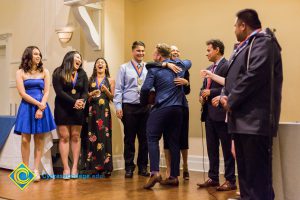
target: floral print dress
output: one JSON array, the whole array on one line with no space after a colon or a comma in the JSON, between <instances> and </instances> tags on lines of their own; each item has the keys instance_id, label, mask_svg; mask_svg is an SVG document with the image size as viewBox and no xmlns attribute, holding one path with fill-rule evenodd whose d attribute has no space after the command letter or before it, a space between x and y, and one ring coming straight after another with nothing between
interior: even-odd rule
<instances>
[{"instance_id":1,"label":"floral print dress","mask_svg":"<svg viewBox=\"0 0 300 200\"><path fill-rule=\"evenodd\" d=\"M87 135L85 133L85 146L83 150L83 160L85 170L90 171L93 173L104 172L110 172L113 170L112 157L112 129L111 114L109 104L109 100L105 93L106 92L101 92L100 96L96 97L90 97L87 104L88 108L87 125L86 129ZM89 92L91 92L98 89L96 82L95 81L90 83L89 88ZM111 92L109 81L105 76L103 83Z\"/></svg>"}]
</instances>

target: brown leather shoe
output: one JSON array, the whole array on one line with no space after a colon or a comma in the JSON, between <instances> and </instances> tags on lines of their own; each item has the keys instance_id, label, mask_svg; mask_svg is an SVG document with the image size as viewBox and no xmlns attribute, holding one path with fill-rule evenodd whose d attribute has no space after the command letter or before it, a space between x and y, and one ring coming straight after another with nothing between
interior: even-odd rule
<instances>
[{"instance_id":1,"label":"brown leather shoe","mask_svg":"<svg viewBox=\"0 0 300 200\"><path fill-rule=\"evenodd\" d=\"M219 182L213 180L209 178L208 180L207 180L203 183L197 183L197 186L201 188L214 187L220 186Z\"/></svg>"},{"instance_id":2,"label":"brown leather shoe","mask_svg":"<svg viewBox=\"0 0 300 200\"><path fill-rule=\"evenodd\" d=\"M237 188L236 184L234 183L230 183L229 181L225 181L222 185L216 188L217 191L227 191L236 190Z\"/></svg>"},{"instance_id":3,"label":"brown leather shoe","mask_svg":"<svg viewBox=\"0 0 300 200\"><path fill-rule=\"evenodd\" d=\"M168 178L166 179L161 181L160 184L163 185L174 186L178 186L179 184L179 182L177 178Z\"/></svg>"},{"instance_id":4,"label":"brown leather shoe","mask_svg":"<svg viewBox=\"0 0 300 200\"><path fill-rule=\"evenodd\" d=\"M162 180L162 179L161 175L155 174L153 175L151 175L148 181L143 187L145 189L151 189L157 182L161 182Z\"/></svg>"}]
</instances>

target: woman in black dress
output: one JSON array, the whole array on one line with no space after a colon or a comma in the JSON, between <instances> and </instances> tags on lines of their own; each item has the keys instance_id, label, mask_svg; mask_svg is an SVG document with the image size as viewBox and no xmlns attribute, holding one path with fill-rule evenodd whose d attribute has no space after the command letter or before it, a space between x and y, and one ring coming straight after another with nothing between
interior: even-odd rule
<instances>
[{"instance_id":1,"label":"woman in black dress","mask_svg":"<svg viewBox=\"0 0 300 200\"><path fill-rule=\"evenodd\" d=\"M112 169L113 171L112 158L112 137L111 118L111 114L109 104L113 98L114 94L115 81L112 79L110 77L108 65L104 58L98 58L95 62L94 66L93 73L89 80L89 98L87 104L88 111L87 114L87 128L83 132L83 140L85 143L83 150L83 158L84 170L88 173L94 174L103 172L106 177L110 176Z\"/></svg>"},{"instance_id":2,"label":"woman in black dress","mask_svg":"<svg viewBox=\"0 0 300 200\"><path fill-rule=\"evenodd\" d=\"M60 138L59 143L59 149L64 169L63 174L63 179L78 178L78 163L81 143L80 134L84 117L83 114L83 110L88 93L88 79L86 73L82 68L82 62L81 55L76 51L70 51L65 56L61 65L57 68L55 70L53 74L53 86L56 93L54 115L58 133ZM69 143L70 139L71 141L71 145L73 160L72 171L68 165Z\"/></svg>"}]
</instances>

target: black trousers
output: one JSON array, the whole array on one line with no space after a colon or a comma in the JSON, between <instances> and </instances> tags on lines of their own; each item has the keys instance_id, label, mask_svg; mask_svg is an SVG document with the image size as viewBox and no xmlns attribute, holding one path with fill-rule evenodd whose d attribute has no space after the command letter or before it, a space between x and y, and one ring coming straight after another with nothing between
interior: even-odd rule
<instances>
[{"instance_id":1,"label":"black trousers","mask_svg":"<svg viewBox=\"0 0 300 200\"><path fill-rule=\"evenodd\" d=\"M131 104L123 103L123 116L122 120L124 127L124 150L125 170L134 170L135 168L134 160L135 152L135 140L137 135L138 143L139 143L138 152L137 164L139 169L146 168L148 163L148 149L147 145L146 126L147 121L149 114L149 110L148 106L143 106L140 104Z\"/></svg>"},{"instance_id":2,"label":"black trousers","mask_svg":"<svg viewBox=\"0 0 300 200\"><path fill-rule=\"evenodd\" d=\"M185 150L189 149L189 108L187 107L182 107L182 114L183 118L179 141L180 145L180 150ZM167 140L164 139L164 149L168 149L169 151L169 143L168 145Z\"/></svg>"},{"instance_id":3,"label":"black trousers","mask_svg":"<svg viewBox=\"0 0 300 200\"><path fill-rule=\"evenodd\" d=\"M209 161L209 168L208 177L215 181L219 182L219 151L220 141L221 143L223 153L225 168L225 179L231 182L231 183L235 183L236 181L235 170L235 161L231 152L231 137L228 133L227 127L227 123L223 122L215 121L211 120L208 116L205 123L206 133L207 149Z\"/></svg>"},{"instance_id":4,"label":"black trousers","mask_svg":"<svg viewBox=\"0 0 300 200\"><path fill-rule=\"evenodd\" d=\"M272 138L264 136L253 135L245 134L234 134L234 139L236 151L239 183L241 196L241 200L273 200L275 196L272 185Z\"/></svg>"},{"instance_id":5,"label":"black trousers","mask_svg":"<svg viewBox=\"0 0 300 200\"><path fill-rule=\"evenodd\" d=\"M147 124L147 131L148 143L150 162L150 172L159 171L160 154L159 141L163 133L164 140L167 140L171 156L171 169L170 174L172 177L176 177L180 175L180 171L179 167L180 163L180 147L179 142L182 125L182 118L183 108L179 106L169 106L171 107L166 107L158 110L152 111L149 117Z\"/></svg>"}]
</instances>

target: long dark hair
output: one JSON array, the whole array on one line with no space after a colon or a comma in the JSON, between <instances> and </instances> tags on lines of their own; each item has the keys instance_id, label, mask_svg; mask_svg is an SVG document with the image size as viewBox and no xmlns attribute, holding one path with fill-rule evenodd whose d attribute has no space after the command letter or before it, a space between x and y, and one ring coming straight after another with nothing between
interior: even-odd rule
<instances>
[{"instance_id":1,"label":"long dark hair","mask_svg":"<svg viewBox=\"0 0 300 200\"><path fill-rule=\"evenodd\" d=\"M69 83L73 80L71 80L73 70L74 62L74 56L75 54L79 54L82 60L82 58L81 54L77 51L69 51L64 57L62 63L54 72L55 74L58 73L64 81ZM82 61L81 64L79 67L79 71L82 67Z\"/></svg>"},{"instance_id":2,"label":"long dark hair","mask_svg":"<svg viewBox=\"0 0 300 200\"><path fill-rule=\"evenodd\" d=\"M25 73L30 72L30 71L32 67L33 50L35 49L39 50L40 55L41 59L39 63L37 65L37 69L39 72L43 72L43 69L42 56L41 52L39 48L35 46L28 46L24 51L22 57L21 63L19 67L19 69L23 69Z\"/></svg>"},{"instance_id":3,"label":"long dark hair","mask_svg":"<svg viewBox=\"0 0 300 200\"><path fill-rule=\"evenodd\" d=\"M96 79L97 75L97 71L96 64L100 59L104 61L106 65L105 74L105 75L108 79L110 76L108 63L107 63L106 59L105 59L101 57L102 58L97 58L94 64L93 71L93 72L89 80L89 83L91 83Z\"/></svg>"}]
</instances>

